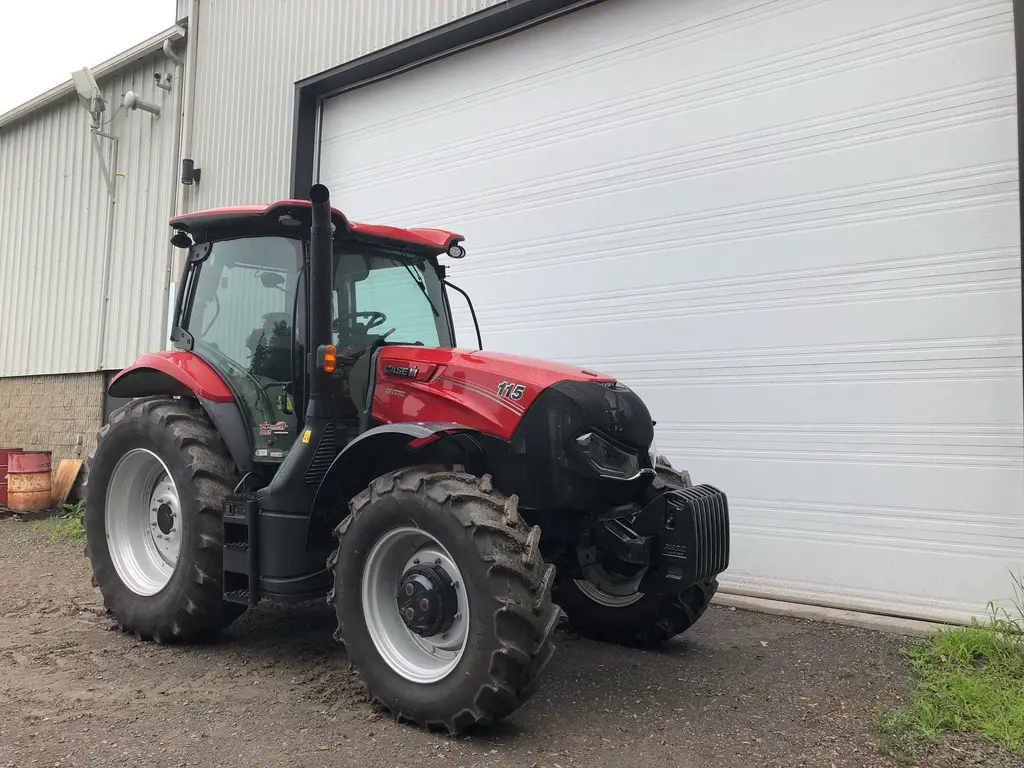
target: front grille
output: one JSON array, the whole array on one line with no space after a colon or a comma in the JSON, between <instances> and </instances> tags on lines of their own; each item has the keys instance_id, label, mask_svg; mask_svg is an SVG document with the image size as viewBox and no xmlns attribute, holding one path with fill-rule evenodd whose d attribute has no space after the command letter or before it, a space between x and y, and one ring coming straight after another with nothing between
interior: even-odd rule
<instances>
[{"instance_id":1,"label":"front grille","mask_svg":"<svg viewBox=\"0 0 1024 768\"><path fill-rule=\"evenodd\" d=\"M690 531L686 548L686 575L695 581L707 580L726 570L729 564L730 550L730 529L727 497L724 493L709 485L700 485L695 487L673 490L669 495L667 506L675 518L676 531Z\"/></svg>"}]
</instances>

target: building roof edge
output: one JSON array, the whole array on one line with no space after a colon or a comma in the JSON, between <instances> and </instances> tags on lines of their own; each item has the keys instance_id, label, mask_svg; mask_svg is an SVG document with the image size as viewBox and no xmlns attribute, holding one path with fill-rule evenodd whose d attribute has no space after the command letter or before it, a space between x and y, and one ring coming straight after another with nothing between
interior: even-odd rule
<instances>
[{"instance_id":1,"label":"building roof edge","mask_svg":"<svg viewBox=\"0 0 1024 768\"><path fill-rule=\"evenodd\" d=\"M178 40L184 38L185 30L178 25L174 25L92 68L92 72L97 81L110 76L140 60L145 58L162 49L165 39ZM0 115L0 128L21 120L75 92L74 84L70 78L64 82Z\"/></svg>"}]
</instances>

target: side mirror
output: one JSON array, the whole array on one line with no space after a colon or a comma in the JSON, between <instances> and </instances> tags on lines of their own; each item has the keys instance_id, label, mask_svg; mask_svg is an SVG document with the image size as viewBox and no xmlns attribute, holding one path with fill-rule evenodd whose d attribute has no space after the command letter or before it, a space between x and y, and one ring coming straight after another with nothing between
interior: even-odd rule
<instances>
[{"instance_id":1,"label":"side mirror","mask_svg":"<svg viewBox=\"0 0 1024 768\"><path fill-rule=\"evenodd\" d=\"M360 254L342 253L335 256L335 273L343 278L345 283L354 282L360 282L368 278L369 274L369 266L365 257Z\"/></svg>"},{"instance_id":2,"label":"side mirror","mask_svg":"<svg viewBox=\"0 0 1024 768\"><path fill-rule=\"evenodd\" d=\"M284 276L279 273L273 272L264 272L259 275L259 278L263 286L269 289L282 286L284 284L285 280Z\"/></svg>"}]
</instances>

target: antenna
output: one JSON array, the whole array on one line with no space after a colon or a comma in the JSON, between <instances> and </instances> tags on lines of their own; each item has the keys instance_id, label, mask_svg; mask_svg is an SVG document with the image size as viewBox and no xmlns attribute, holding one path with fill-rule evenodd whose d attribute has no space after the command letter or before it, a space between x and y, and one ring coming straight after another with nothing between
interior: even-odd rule
<instances>
[{"instance_id":1,"label":"antenna","mask_svg":"<svg viewBox=\"0 0 1024 768\"><path fill-rule=\"evenodd\" d=\"M161 109L160 105L145 100L141 98L133 91L129 90L124 94L123 101L123 106L131 110L136 110L141 109L152 114L158 118L161 113Z\"/></svg>"},{"instance_id":2,"label":"antenna","mask_svg":"<svg viewBox=\"0 0 1024 768\"><path fill-rule=\"evenodd\" d=\"M92 116L94 127L99 125L99 116L106 110L106 102L98 85L88 66L72 72L72 79L82 105Z\"/></svg>"}]
</instances>

